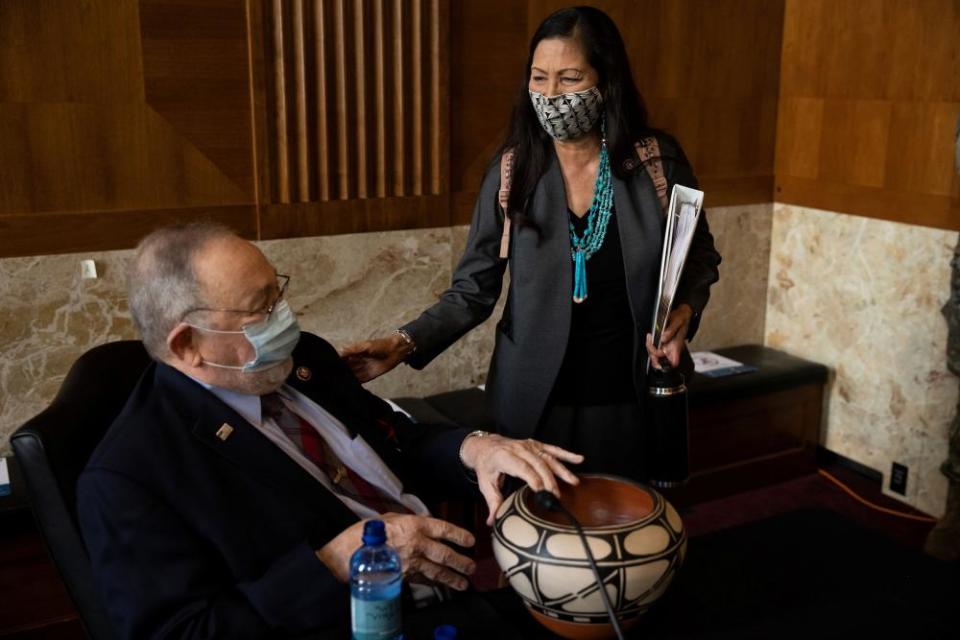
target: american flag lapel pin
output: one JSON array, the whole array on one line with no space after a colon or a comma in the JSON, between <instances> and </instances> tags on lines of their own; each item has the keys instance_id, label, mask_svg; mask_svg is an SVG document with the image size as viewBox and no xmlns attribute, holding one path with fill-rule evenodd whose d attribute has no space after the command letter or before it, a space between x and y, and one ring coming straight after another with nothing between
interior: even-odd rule
<instances>
[{"instance_id":1,"label":"american flag lapel pin","mask_svg":"<svg viewBox=\"0 0 960 640\"><path fill-rule=\"evenodd\" d=\"M230 437L234 430L232 426L224 422L217 431L216 436L222 441L226 441Z\"/></svg>"}]
</instances>

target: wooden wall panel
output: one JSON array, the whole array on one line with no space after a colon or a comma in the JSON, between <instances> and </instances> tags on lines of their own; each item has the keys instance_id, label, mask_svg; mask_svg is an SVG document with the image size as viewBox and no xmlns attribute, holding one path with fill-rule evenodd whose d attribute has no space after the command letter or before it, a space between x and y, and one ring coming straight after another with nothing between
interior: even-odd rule
<instances>
[{"instance_id":1,"label":"wooden wall panel","mask_svg":"<svg viewBox=\"0 0 960 640\"><path fill-rule=\"evenodd\" d=\"M139 0L144 92L147 103L240 189L249 202L254 195L251 119L246 12L242 3L235 0L178 0Z\"/></svg>"},{"instance_id":2,"label":"wooden wall panel","mask_svg":"<svg viewBox=\"0 0 960 640\"><path fill-rule=\"evenodd\" d=\"M91 103L125 102L143 99L141 59L139 51L139 36L137 30L138 8L135 2L78 2L67 0L4 0L0 5L0 102Z\"/></svg>"},{"instance_id":3,"label":"wooden wall panel","mask_svg":"<svg viewBox=\"0 0 960 640\"><path fill-rule=\"evenodd\" d=\"M960 4L956 0L786 0L776 160L776 200L783 202L942 228L960 229L960 211L954 166L954 139L960 108Z\"/></svg>"},{"instance_id":4,"label":"wooden wall panel","mask_svg":"<svg viewBox=\"0 0 960 640\"><path fill-rule=\"evenodd\" d=\"M209 217L229 222L249 236L267 238L433 226L468 222L479 181L501 140L522 78L529 35L546 14L569 3L558 0L301 0L88 0L3 0L0 4L0 256L128 247L154 222ZM712 206L770 200L775 172L778 200L951 228L960 227L952 138L960 103L957 2L953 0L597 0L623 30L635 77L650 109L652 123L676 134L691 158Z\"/></svg>"},{"instance_id":5,"label":"wooden wall panel","mask_svg":"<svg viewBox=\"0 0 960 640\"><path fill-rule=\"evenodd\" d=\"M185 208L124 210L111 211L0 215L0 256L43 255L131 248L150 231L164 225L199 220L206 220L228 225L244 237L252 239L257 237L256 208L253 204L243 205Z\"/></svg>"},{"instance_id":6,"label":"wooden wall panel","mask_svg":"<svg viewBox=\"0 0 960 640\"><path fill-rule=\"evenodd\" d=\"M255 212L251 192L252 178L245 31L236 27L244 21L243 6L226 0L191 3L162 0L135 2L72 2L68 0L5 0L0 3L0 231L0 256L129 247L154 218L158 223L204 216L227 221L244 233L255 232ZM225 78L218 91L202 90L203 74ZM191 81L177 86L176 77Z\"/></svg>"},{"instance_id":7,"label":"wooden wall panel","mask_svg":"<svg viewBox=\"0 0 960 640\"><path fill-rule=\"evenodd\" d=\"M451 190L463 196L463 204L454 207L460 222L468 222L472 207L472 195L476 193L492 156L505 137L511 109L520 86L527 83L522 69L526 59L529 35L526 16L517 4L502 1L462 0L452 4L450 49L451 53L450 78L451 130Z\"/></svg>"},{"instance_id":8,"label":"wooden wall panel","mask_svg":"<svg viewBox=\"0 0 960 640\"><path fill-rule=\"evenodd\" d=\"M364 230L368 228L449 224L448 206L411 223L409 212L423 209L418 199L448 194L448 89L447 84L449 12L446 0L262 0L250 28L263 48L262 63L254 67L254 82L263 88L256 92L264 126L260 152L261 203L266 205L261 226L264 237L282 237L294 230ZM352 217L350 208L326 204L337 201L356 202L356 220L309 222L310 216ZM365 199L389 199L394 212L385 212L382 206L361 204Z\"/></svg>"},{"instance_id":9,"label":"wooden wall panel","mask_svg":"<svg viewBox=\"0 0 960 640\"><path fill-rule=\"evenodd\" d=\"M228 222L250 237L267 237L449 225L449 0L141 0L137 2L46 0L11 0L0 3L0 231L0 256L130 247L155 218L157 224L206 217ZM63 227L69 234L49 233Z\"/></svg>"}]
</instances>

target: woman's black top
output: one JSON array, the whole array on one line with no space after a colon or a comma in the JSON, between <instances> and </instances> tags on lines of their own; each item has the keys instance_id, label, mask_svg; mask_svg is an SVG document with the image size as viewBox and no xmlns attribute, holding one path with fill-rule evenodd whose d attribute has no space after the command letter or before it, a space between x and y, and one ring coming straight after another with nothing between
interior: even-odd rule
<instances>
[{"instance_id":1,"label":"woman's black top","mask_svg":"<svg viewBox=\"0 0 960 640\"><path fill-rule=\"evenodd\" d=\"M571 328L565 356L553 390L551 403L562 405L593 405L621 403L637 399L633 381L634 325L628 297L623 253L614 210L608 224L604 242L594 255L586 261L588 298L580 304L572 303ZM578 234L582 236L587 224L587 216L579 217L568 210L568 215ZM568 263L572 273L574 268L572 260Z\"/></svg>"}]
</instances>

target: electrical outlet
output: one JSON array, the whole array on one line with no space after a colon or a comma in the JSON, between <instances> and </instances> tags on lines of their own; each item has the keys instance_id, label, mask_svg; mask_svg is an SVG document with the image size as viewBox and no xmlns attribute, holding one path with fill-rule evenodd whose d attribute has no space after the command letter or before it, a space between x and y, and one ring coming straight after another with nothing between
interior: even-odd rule
<instances>
[{"instance_id":1,"label":"electrical outlet","mask_svg":"<svg viewBox=\"0 0 960 640\"><path fill-rule=\"evenodd\" d=\"M890 477L889 484L890 491L906 496L906 491L908 475L908 467L893 461Z\"/></svg>"},{"instance_id":2,"label":"electrical outlet","mask_svg":"<svg viewBox=\"0 0 960 640\"><path fill-rule=\"evenodd\" d=\"M85 259L80 261L81 273L81 279L95 279L98 277L96 265L95 261L91 259Z\"/></svg>"}]
</instances>

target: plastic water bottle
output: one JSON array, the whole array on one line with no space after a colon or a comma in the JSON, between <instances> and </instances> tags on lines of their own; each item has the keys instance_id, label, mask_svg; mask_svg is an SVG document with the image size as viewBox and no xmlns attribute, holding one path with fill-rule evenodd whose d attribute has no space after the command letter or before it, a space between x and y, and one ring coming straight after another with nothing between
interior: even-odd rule
<instances>
[{"instance_id":1,"label":"plastic water bottle","mask_svg":"<svg viewBox=\"0 0 960 640\"><path fill-rule=\"evenodd\" d=\"M365 523L362 546L351 557L350 568L352 636L354 640L402 640L401 605L402 572L400 559L396 550L386 544L385 524L379 520L370 520Z\"/></svg>"}]
</instances>

